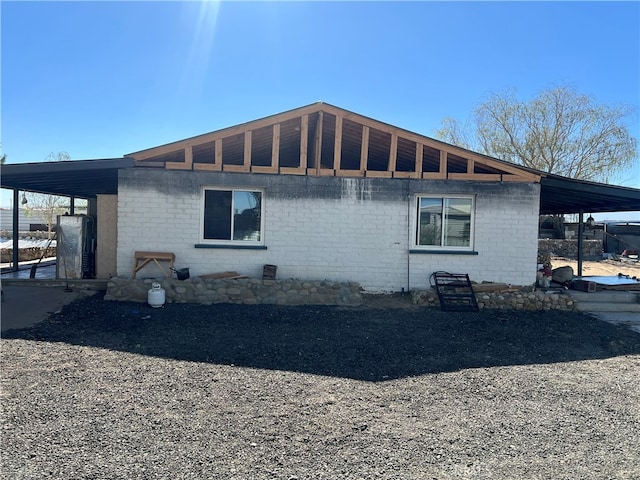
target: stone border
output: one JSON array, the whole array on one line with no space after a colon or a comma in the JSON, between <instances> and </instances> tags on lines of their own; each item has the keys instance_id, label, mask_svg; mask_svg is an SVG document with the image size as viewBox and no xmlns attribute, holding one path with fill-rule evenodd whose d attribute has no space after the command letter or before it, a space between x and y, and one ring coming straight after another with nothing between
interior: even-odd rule
<instances>
[{"instance_id":1,"label":"stone border","mask_svg":"<svg viewBox=\"0 0 640 480\"><path fill-rule=\"evenodd\" d=\"M542 310L556 310L571 311L575 309L575 302L569 294L558 290L539 290L533 291L517 290L519 291L507 292L476 293L476 298L480 309ZM435 307L439 307L439 303L437 293L433 290L416 290L411 292L413 304L418 305Z\"/></svg>"},{"instance_id":2,"label":"stone border","mask_svg":"<svg viewBox=\"0 0 640 480\"><path fill-rule=\"evenodd\" d=\"M178 280L173 278L157 279L133 279L126 277L113 277L108 281L105 300L147 302L149 290L154 282L158 282L165 291L165 303L195 303L208 305L218 303L228 303L252 305L259 304L292 305L311 305L315 304L357 306L362 304L362 290L359 284L355 282L303 281L295 279L277 280L267 280L246 278L242 279L202 279L197 277L184 280Z\"/></svg>"},{"instance_id":3,"label":"stone border","mask_svg":"<svg viewBox=\"0 0 640 480\"><path fill-rule=\"evenodd\" d=\"M211 279L191 278L183 281L172 278L158 279L133 279L126 277L113 277L108 282L105 300L147 302L149 290L154 282L158 282L165 291L165 303L192 303L209 305L219 303L227 303L251 305L264 304L287 305L326 305L359 306L363 304L363 291L357 282L305 281L296 279L276 280L269 280L245 278L241 279ZM529 287L521 290L505 292L478 293L476 295L480 309L543 310L556 310L571 311L575 309L575 302L569 294L561 290L534 290ZM416 306L439 308L437 293L431 290L411 290L411 303Z\"/></svg>"}]
</instances>

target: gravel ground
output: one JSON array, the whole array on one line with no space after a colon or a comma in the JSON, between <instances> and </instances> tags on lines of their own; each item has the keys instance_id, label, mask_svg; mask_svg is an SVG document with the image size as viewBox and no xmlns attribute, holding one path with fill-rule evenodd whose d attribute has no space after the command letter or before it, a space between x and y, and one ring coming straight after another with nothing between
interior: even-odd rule
<instances>
[{"instance_id":1,"label":"gravel ground","mask_svg":"<svg viewBox=\"0 0 640 480\"><path fill-rule=\"evenodd\" d=\"M446 313L426 308L392 308L383 302L356 308L169 304L160 310L133 303L105 302L97 295L76 301L34 328L6 332L2 341L2 440L1 475L8 479L479 479L640 479L640 334L577 313L484 311L477 313Z\"/></svg>"}]
</instances>

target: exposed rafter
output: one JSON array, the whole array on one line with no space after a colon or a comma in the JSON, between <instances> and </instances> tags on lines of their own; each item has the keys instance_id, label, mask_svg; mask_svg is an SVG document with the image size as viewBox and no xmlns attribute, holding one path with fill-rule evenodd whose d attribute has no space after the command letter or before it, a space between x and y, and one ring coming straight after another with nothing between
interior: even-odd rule
<instances>
[{"instance_id":1,"label":"exposed rafter","mask_svg":"<svg viewBox=\"0 0 640 480\"><path fill-rule=\"evenodd\" d=\"M235 126L126 155L135 160L137 166L163 167L169 169L200 170L274 174L321 175L356 177L438 179L476 181L505 181L540 182L540 175L514 165L454 146L318 101L314 104Z\"/></svg>"}]
</instances>

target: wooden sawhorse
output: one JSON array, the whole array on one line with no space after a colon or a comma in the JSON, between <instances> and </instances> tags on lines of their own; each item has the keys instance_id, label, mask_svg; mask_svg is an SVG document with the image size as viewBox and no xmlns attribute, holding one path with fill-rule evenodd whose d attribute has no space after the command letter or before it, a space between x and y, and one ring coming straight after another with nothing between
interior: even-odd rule
<instances>
[{"instance_id":1,"label":"wooden sawhorse","mask_svg":"<svg viewBox=\"0 0 640 480\"><path fill-rule=\"evenodd\" d=\"M171 277L171 270L173 267L175 259L175 254L170 252L160 252L136 251L134 255L134 267L133 269L132 278L136 278L136 273L151 262L154 262L158 267L167 277ZM168 272L160 265L159 261L165 261L169 262Z\"/></svg>"}]
</instances>

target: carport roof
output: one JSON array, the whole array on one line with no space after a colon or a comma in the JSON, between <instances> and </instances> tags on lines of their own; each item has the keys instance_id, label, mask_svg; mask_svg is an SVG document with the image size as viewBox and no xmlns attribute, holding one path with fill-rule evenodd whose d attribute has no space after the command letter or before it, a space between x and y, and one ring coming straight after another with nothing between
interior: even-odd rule
<instances>
[{"instance_id":1,"label":"carport roof","mask_svg":"<svg viewBox=\"0 0 640 480\"><path fill-rule=\"evenodd\" d=\"M582 212L597 213L640 211L640 189L598 183L580 180L549 174L543 174L540 181L541 185L540 214L569 214Z\"/></svg>"},{"instance_id":2,"label":"carport roof","mask_svg":"<svg viewBox=\"0 0 640 480\"><path fill-rule=\"evenodd\" d=\"M110 159L10 164L2 166L1 186L5 188L82 198L95 198L97 194L118 194L118 169L135 167L135 161L131 158L115 158ZM640 211L640 189L596 183L538 172L541 176L540 214L567 214L580 212L599 213L634 211Z\"/></svg>"},{"instance_id":3,"label":"carport roof","mask_svg":"<svg viewBox=\"0 0 640 480\"><path fill-rule=\"evenodd\" d=\"M1 167L1 188L17 189L33 192L82 198L95 198L97 194L117 194L118 188L118 169L134 167L134 160L129 158L106 159L14 164L6 164Z\"/></svg>"}]
</instances>

